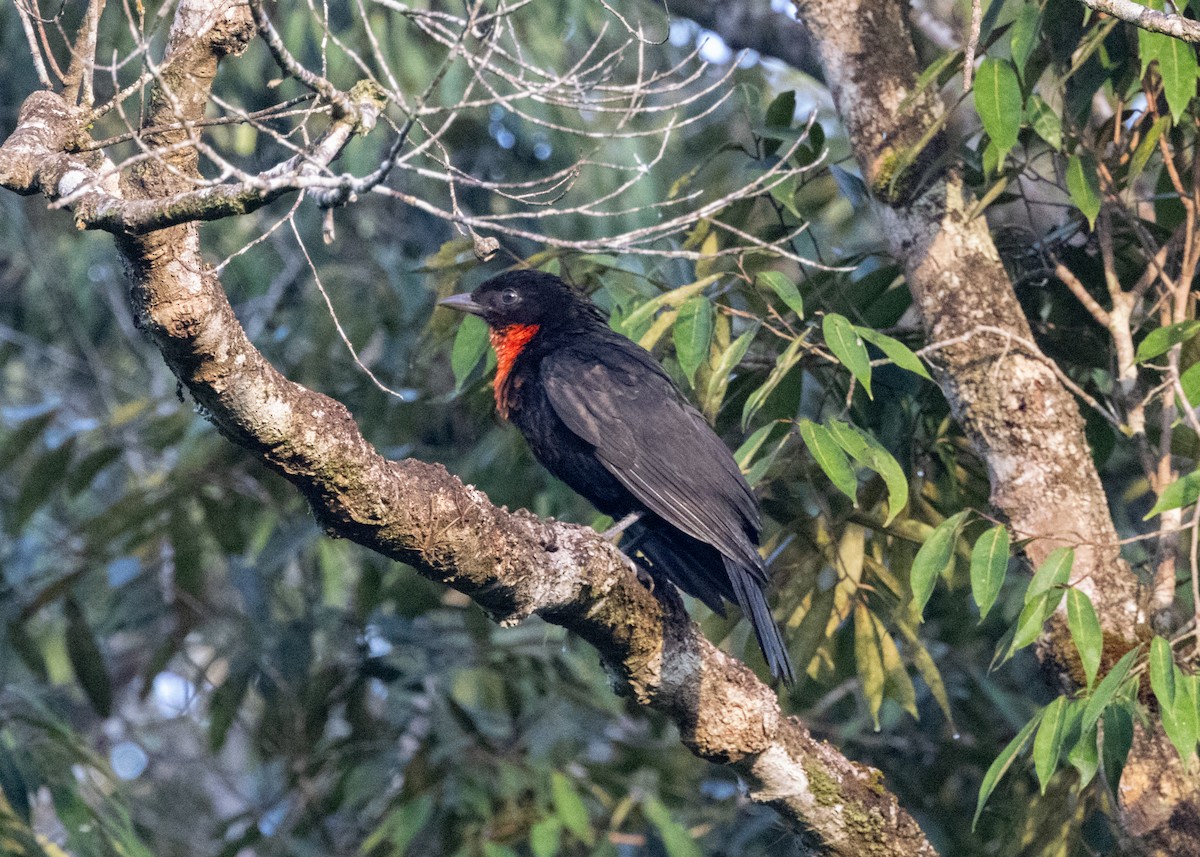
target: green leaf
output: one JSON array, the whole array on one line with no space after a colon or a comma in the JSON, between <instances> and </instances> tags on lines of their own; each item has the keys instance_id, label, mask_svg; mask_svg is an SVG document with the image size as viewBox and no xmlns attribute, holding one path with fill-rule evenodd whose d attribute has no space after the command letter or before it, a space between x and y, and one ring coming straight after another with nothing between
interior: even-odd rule
<instances>
[{"instance_id":1,"label":"green leaf","mask_svg":"<svg viewBox=\"0 0 1200 857\"><path fill-rule=\"evenodd\" d=\"M565 828L586 845L591 846L595 844L595 835L590 823L586 808L573 783L567 776L554 770L551 783L552 797L556 813Z\"/></svg>"},{"instance_id":2,"label":"green leaf","mask_svg":"<svg viewBox=\"0 0 1200 857\"><path fill-rule=\"evenodd\" d=\"M1024 597L1025 603L1029 603L1034 599L1053 588L1063 586L1068 582L1075 555L1072 548L1059 547L1052 551L1038 568L1030 582Z\"/></svg>"},{"instance_id":3,"label":"green leaf","mask_svg":"<svg viewBox=\"0 0 1200 857\"><path fill-rule=\"evenodd\" d=\"M1173 665L1175 693L1173 707L1168 711L1164 709L1160 711L1164 728L1169 738L1178 751L1186 769L1190 767L1191 758L1195 751L1200 724L1197 720L1196 705L1192 695L1193 687L1192 677L1183 673L1178 666Z\"/></svg>"},{"instance_id":4,"label":"green leaf","mask_svg":"<svg viewBox=\"0 0 1200 857\"><path fill-rule=\"evenodd\" d=\"M451 355L451 365L456 383L456 392L460 391L485 354L489 343L488 328L483 319L473 315L465 315L456 334Z\"/></svg>"},{"instance_id":5,"label":"green leaf","mask_svg":"<svg viewBox=\"0 0 1200 857\"><path fill-rule=\"evenodd\" d=\"M885 681L885 695L895 702L915 719L919 719L914 685L894 640L887 631L878 615L872 611L871 615L881 652Z\"/></svg>"},{"instance_id":6,"label":"green leaf","mask_svg":"<svg viewBox=\"0 0 1200 857\"><path fill-rule=\"evenodd\" d=\"M907 621L898 621L897 626L907 645L912 662L928 686L933 696L949 722L952 732L958 732L943 678L933 658L915 630Z\"/></svg>"},{"instance_id":7,"label":"green leaf","mask_svg":"<svg viewBox=\"0 0 1200 857\"><path fill-rule=\"evenodd\" d=\"M102 654L91 627L77 601L72 597L67 597L64 602L66 622L65 640L68 657L76 677L95 710L103 717L109 717L112 709L112 687Z\"/></svg>"},{"instance_id":8,"label":"green leaf","mask_svg":"<svg viewBox=\"0 0 1200 857\"><path fill-rule=\"evenodd\" d=\"M1030 125L1041 138L1056 151L1061 151L1063 146L1061 116L1040 96L1035 94L1030 97L1027 109Z\"/></svg>"},{"instance_id":9,"label":"green leaf","mask_svg":"<svg viewBox=\"0 0 1200 857\"><path fill-rule=\"evenodd\" d=\"M767 440L769 435L778 427L779 423L773 422L758 428L745 440L734 454L734 458L741 470L746 471L749 467L751 462Z\"/></svg>"},{"instance_id":10,"label":"green leaf","mask_svg":"<svg viewBox=\"0 0 1200 857\"><path fill-rule=\"evenodd\" d=\"M648 797L642 803L643 813L657 831L667 857L702 857L702 852L686 828L671 818L669 811L658 798Z\"/></svg>"},{"instance_id":11,"label":"green leaf","mask_svg":"<svg viewBox=\"0 0 1200 857\"><path fill-rule=\"evenodd\" d=\"M1118 786L1133 739L1133 720L1132 713L1126 705L1119 705L1108 708L1104 713L1103 739L1101 752L1102 764L1106 780L1113 794L1117 793Z\"/></svg>"},{"instance_id":12,"label":"green leaf","mask_svg":"<svg viewBox=\"0 0 1200 857\"><path fill-rule=\"evenodd\" d=\"M24 477L16 499L9 512L8 531L14 535L21 530L37 510L50 500L54 492L67 478L70 470L69 465L74 449L75 437L70 437L56 448L49 450L36 459Z\"/></svg>"},{"instance_id":13,"label":"green leaf","mask_svg":"<svg viewBox=\"0 0 1200 857\"><path fill-rule=\"evenodd\" d=\"M854 607L854 647L856 668L876 731L880 730L879 713L882 703L886 676L884 666L880 640L876 632L875 621L870 611L861 600Z\"/></svg>"},{"instance_id":14,"label":"green leaf","mask_svg":"<svg viewBox=\"0 0 1200 857\"><path fill-rule=\"evenodd\" d=\"M974 830L984 806L1000 780L1009 769L1016 758L1023 752L1035 729L1037 729L1045 710L1044 709L1036 714L1018 733L1001 752L990 766L981 783L975 812L972 823L972 831Z\"/></svg>"},{"instance_id":15,"label":"green leaf","mask_svg":"<svg viewBox=\"0 0 1200 857\"><path fill-rule=\"evenodd\" d=\"M903 469L887 449L868 433L844 421L831 420L827 426L836 443L861 465L879 474L888 490L888 512L883 525L888 526L908 503L909 488L907 477Z\"/></svg>"},{"instance_id":16,"label":"green leaf","mask_svg":"<svg viewBox=\"0 0 1200 857\"><path fill-rule=\"evenodd\" d=\"M744 428L763 405L769 396L800 359L805 342L803 335L796 338L776 359L776 363L765 382L748 397L743 408L741 424Z\"/></svg>"},{"instance_id":17,"label":"green leaf","mask_svg":"<svg viewBox=\"0 0 1200 857\"><path fill-rule=\"evenodd\" d=\"M1089 228L1093 227L1101 206L1101 198L1095 162L1090 155L1085 153L1084 155L1072 155L1068 162L1066 178L1067 187L1071 200L1084 215L1088 222Z\"/></svg>"},{"instance_id":18,"label":"green leaf","mask_svg":"<svg viewBox=\"0 0 1200 857\"><path fill-rule=\"evenodd\" d=\"M1066 598L1069 629L1085 672L1088 688L1092 688L1099 666L1103 649L1103 635L1093 603L1088 595L1076 587L1068 589Z\"/></svg>"},{"instance_id":19,"label":"green leaf","mask_svg":"<svg viewBox=\"0 0 1200 857\"><path fill-rule=\"evenodd\" d=\"M218 752L224 745L230 727L235 720L254 673L250 660L243 657L235 657L231 662L225 681L212 692L209 702L209 727L208 731L209 747L213 753Z\"/></svg>"},{"instance_id":20,"label":"green leaf","mask_svg":"<svg viewBox=\"0 0 1200 857\"><path fill-rule=\"evenodd\" d=\"M1187 320L1156 329L1146 336L1138 346L1135 358L1141 364L1164 354L1177 344L1185 343L1200 332L1200 320Z\"/></svg>"},{"instance_id":21,"label":"green leaf","mask_svg":"<svg viewBox=\"0 0 1200 857\"><path fill-rule=\"evenodd\" d=\"M799 422L799 434L816 462L830 479L834 486L856 503L857 499L857 479L846 456L830 431L826 427L805 419Z\"/></svg>"},{"instance_id":22,"label":"green leaf","mask_svg":"<svg viewBox=\"0 0 1200 857\"><path fill-rule=\"evenodd\" d=\"M1170 127L1171 121L1170 116L1162 116L1153 123L1135 150L1131 158L1127 176L1127 181L1131 182L1141 174L1153 153L1157 151L1159 138Z\"/></svg>"},{"instance_id":23,"label":"green leaf","mask_svg":"<svg viewBox=\"0 0 1200 857\"><path fill-rule=\"evenodd\" d=\"M1068 762L1078 771L1080 778L1079 788L1086 787L1094 777L1099 766L1098 730L1094 727L1089 731L1081 734L1078 740L1068 753Z\"/></svg>"},{"instance_id":24,"label":"green leaf","mask_svg":"<svg viewBox=\"0 0 1200 857\"><path fill-rule=\"evenodd\" d=\"M705 276L693 283L685 285L650 299L639 305L622 320L618 331L631 338L640 337L643 328L650 323L660 309L679 308L689 299L699 294L724 275L718 273Z\"/></svg>"},{"instance_id":25,"label":"green leaf","mask_svg":"<svg viewBox=\"0 0 1200 857\"><path fill-rule=\"evenodd\" d=\"M1144 520L1148 520L1161 512L1193 505L1200 496L1200 469L1178 479L1167 486L1149 512L1144 516Z\"/></svg>"},{"instance_id":26,"label":"green leaf","mask_svg":"<svg viewBox=\"0 0 1200 857\"><path fill-rule=\"evenodd\" d=\"M1125 682L1139 654L1140 646L1127 652L1102 679L1085 706L1080 729L1086 733L1093 728Z\"/></svg>"},{"instance_id":27,"label":"green leaf","mask_svg":"<svg viewBox=\"0 0 1200 857\"><path fill-rule=\"evenodd\" d=\"M1059 696L1045 708L1033 745L1033 759L1041 793L1045 794L1046 786L1056 770L1062 750L1064 728L1068 699L1064 696Z\"/></svg>"},{"instance_id":28,"label":"green leaf","mask_svg":"<svg viewBox=\"0 0 1200 857\"><path fill-rule=\"evenodd\" d=\"M989 57L983 61L975 74L973 90L976 109L984 128L991 140L996 145L1001 161L1017 142L1022 116L1022 97L1017 73L1011 63L1006 60Z\"/></svg>"},{"instance_id":29,"label":"green leaf","mask_svg":"<svg viewBox=\"0 0 1200 857\"><path fill-rule=\"evenodd\" d=\"M988 613L995 602L1005 578L1010 552L1010 536L1004 525L997 525L987 531L978 538L972 550L970 572L972 592L980 611L981 622Z\"/></svg>"},{"instance_id":30,"label":"green leaf","mask_svg":"<svg viewBox=\"0 0 1200 857\"><path fill-rule=\"evenodd\" d=\"M556 816L550 816L532 825L530 832L530 848L534 857L554 857L560 851L561 843L562 821Z\"/></svg>"},{"instance_id":31,"label":"green leaf","mask_svg":"<svg viewBox=\"0 0 1200 857\"><path fill-rule=\"evenodd\" d=\"M1139 30L1139 43L1144 75L1146 66L1156 59L1168 106L1176 124L1196 93L1197 73L1198 69L1195 51L1192 45L1167 35Z\"/></svg>"},{"instance_id":32,"label":"green leaf","mask_svg":"<svg viewBox=\"0 0 1200 857\"><path fill-rule=\"evenodd\" d=\"M88 487L98 474L118 459L123 454L123 448L115 445L101 447L89 453L71 467L66 479L66 488L71 495L75 495Z\"/></svg>"},{"instance_id":33,"label":"green leaf","mask_svg":"<svg viewBox=\"0 0 1200 857\"><path fill-rule=\"evenodd\" d=\"M910 574L911 585L913 592L913 601L918 613L922 613L938 577L948 572L954 560L954 552L958 536L968 512L962 511L946 519L935 528L918 551L913 561Z\"/></svg>"},{"instance_id":34,"label":"green leaf","mask_svg":"<svg viewBox=\"0 0 1200 857\"><path fill-rule=\"evenodd\" d=\"M708 359L713 329L713 307L709 299L701 294L687 300L681 307L673 329L673 339L680 366L689 382L693 387L696 370Z\"/></svg>"},{"instance_id":35,"label":"green leaf","mask_svg":"<svg viewBox=\"0 0 1200 857\"><path fill-rule=\"evenodd\" d=\"M782 138L771 136L771 129L790 129L794 118L796 105L796 94L794 90L788 90L777 95L767 108L764 118L764 123L766 127L763 132L764 140L762 147L765 155L769 156L775 154L782 142Z\"/></svg>"},{"instance_id":36,"label":"green leaf","mask_svg":"<svg viewBox=\"0 0 1200 857\"><path fill-rule=\"evenodd\" d=\"M1149 660L1151 687L1162 709L1170 710L1175 704L1174 659L1170 644L1166 639L1160 636L1156 636L1152 639Z\"/></svg>"},{"instance_id":37,"label":"green leaf","mask_svg":"<svg viewBox=\"0 0 1200 857\"><path fill-rule=\"evenodd\" d=\"M1026 602L1014 626L1012 639L1004 657L1004 661L1013 656L1016 652L1032 643L1040 635L1043 625L1061 601L1063 593L1058 589L1052 589Z\"/></svg>"},{"instance_id":38,"label":"green leaf","mask_svg":"<svg viewBox=\"0 0 1200 857\"><path fill-rule=\"evenodd\" d=\"M1181 375L1180 380L1187 402L1187 406L1194 408L1200 406L1200 361L1186 369Z\"/></svg>"},{"instance_id":39,"label":"green leaf","mask_svg":"<svg viewBox=\"0 0 1200 857\"><path fill-rule=\"evenodd\" d=\"M842 315L835 313L829 313L824 316L822 324L822 333L828 346L838 360L849 369L854 376L863 386L869 397L871 397L871 367L868 352L854 325Z\"/></svg>"},{"instance_id":40,"label":"green leaf","mask_svg":"<svg viewBox=\"0 0 1200 857\"><path fill-rule=\"evenodd\" d=\"M777 271L763 271L758 273L757 278L758 283L772 290L784 303L789 309L796 313L797 317L803 318L804 314L803 301L797 286L790 278Z\"/></svg>"},{"instance_id":41,"label":"green leaf","mask_svg":"<svg viewBox=\"0 0 1200 857\"><path fill-rule=\"evenodd\" d=\"M389 854L404 854L408 846L419 832L428 822L434 808L433 799L428 793L424 793L391 811L378 826L363 841L358 850L359 855L369 854L386 841L389 846Z\"/></svg>"},{"instance_id":42,"label":"green leaf","mask_svg":"<svg viewBox=\"0 0 1200 857\"><path fill-rule=\"evenodd\" d=\"M877 347L898 367L914 373L925 379L933 381L930 374L916 354L900 341L867 327L855 326L855 329L863 339Z\"/></svg>"},{"instance_id":43,"label":"green leaf","mask_svg":"<svg viewBox=\"0 0 1200 857\"><path fill-rule=\"evenodd\" d=\"M1011 27L1009 32L1011 59L1023 79L1026 65L1038 42L1041 12L1039 4L1035 2L1027 2L1022 7Z\"/></svg>"},{"instance_id":44,"label":"green leaf","mask_svg":"<svg viewBox=\"0 0 1200 857\"><path fill-rule=\"evenodd\" d=\"M704 413L710 420L714 420L724 400L730 380L730 376L744 357L759 329L759 325L754 325L730 344L718 359L709 378L708 386L704 399L705 404Z\"/></svg>"}]
</instances>

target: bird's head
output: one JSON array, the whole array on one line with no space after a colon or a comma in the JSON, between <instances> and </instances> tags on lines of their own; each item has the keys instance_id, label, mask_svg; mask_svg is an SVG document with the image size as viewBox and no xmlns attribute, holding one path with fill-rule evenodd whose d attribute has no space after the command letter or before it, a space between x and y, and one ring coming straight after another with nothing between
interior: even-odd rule
<instances>
[{"instance_id":1,"label":"bird's head","mask_svg":"<svg viewBox=\"0 0 1200 857\"><path fill-rule=\"evenodd\" d=\"M589 300L558 277L547 273L530 270L518 270L501 274L486 281L472 292L453 295L440 301L439 305L480 316L494 329L515 326L544 325L563 326L586 319L593 320L601 319L599 311Z\"/></svg>"}]
</instances>

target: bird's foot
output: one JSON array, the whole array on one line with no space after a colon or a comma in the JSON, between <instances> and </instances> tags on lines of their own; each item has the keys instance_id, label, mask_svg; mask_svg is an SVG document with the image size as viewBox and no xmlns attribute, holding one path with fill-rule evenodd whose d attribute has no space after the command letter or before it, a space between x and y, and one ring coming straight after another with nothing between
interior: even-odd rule
<instances>
[{"instance_id":1,"label":"bird's foot","mask_svg":"<svg viewBox=\"0 0 1200 857\"><path fill-rule=\"evenodd\" d=\"M611 527L601 533L603 537L611 541L615 540L617 536L624 532L627 528L640 520L642 516L642 512L631 512L625 516Z\"/></svg>"}]
</instances>

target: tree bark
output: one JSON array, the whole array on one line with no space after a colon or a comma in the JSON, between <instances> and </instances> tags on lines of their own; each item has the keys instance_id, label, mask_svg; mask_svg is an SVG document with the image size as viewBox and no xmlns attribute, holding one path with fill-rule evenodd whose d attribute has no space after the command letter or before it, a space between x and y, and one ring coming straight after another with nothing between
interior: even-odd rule
<instances>
[{"instance_id":1,"label":"tree bark","mask_svg":"<svg viewBox=\"0 0 1200 857\"><path fill-rule=\"evenodd\" d=\"M673 719L687 747L704 759L728 765L745 779L753 799L776 808L808 846L821 854L852 856L936 854L915 822L883 785L880 772L855 763L813 737L797 718L783 716L775 694L746 667L705 640L669 586L650 594L614 546L590 530L495 508L481 492L463 484L437 464L386 461L362 436L345 406L283 377L247 339L216 276L200 253L198 225L193 221L133 234L116 221L90 221L85 205L74 214L114 233L131 281L130 296L136 319L217 429L296 485L329 535L353 540L471 596L497 621L511 624L536 613L591 642L623 693ZM241 52L255 31L243 0L181 0L145 121L146 128L174 128L146 135L150 145L170 147L161 157L144 160L116 186L105 177L102 157L69 154L86 133L87 113L48 91L34 92L24 104L19 126L0 148L0 186L60 200L84 188L146 215L156 200L165 207L196 190L197 151L186 144L190 124L201 118L220 59Z\"/></svg>"},{"instance_id":2,"label":"tree bark","mask_svg":"<svg viewBox=\"0 0 1200 857\"><path fill-rule=\"evenodd\" d=\"M842 3L794 0L814 40L863 176L875 199L893 255L903 265L930 342L956 342L942 350L936 377L957 421L988 468L993 505L1007 517L1017 538L1030 540L1024 552L1035 566L1060 545L1076 549L1071 583L1092 597L1105 635L1105 668L1148 635L1141 609L1139 583L1121 556L1116 532L1075 401L1032 341L1032 334L983 218L968 216L974 202L956 169L941 175L923 175L938 154L939 139L926 133L939 122L945 108L935 90L917 91L918 65L902 0L850 0ZM1138 729L1119 793L1122 824L1146 854L1193 854L1200 846L1200 773L1186 771L1160 727L1150 732ZM1071 686L1080 686L1082 673L1061 610L1048 624L1038 652Z\"/></svg>"}]
</instances>

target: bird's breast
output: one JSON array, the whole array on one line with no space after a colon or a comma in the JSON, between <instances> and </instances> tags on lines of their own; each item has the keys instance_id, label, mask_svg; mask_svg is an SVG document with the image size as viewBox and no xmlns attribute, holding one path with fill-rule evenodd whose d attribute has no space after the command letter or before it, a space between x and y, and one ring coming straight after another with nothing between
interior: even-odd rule
<instances>
[{"instance_id":1,"label":"bird's breast","mask_svg":"<svg viewBox=\"0 0 1200 857\"><path fill-rule=\"evenodd\" d=\"M489 330L490 340L497 357L497 368L494 380L494 396L497 409L502 418L508 419L514 391L514 379L512 371L516 361L540 329L540 325L532 324L514 324Z\"/></svg>"}]
</instances>

